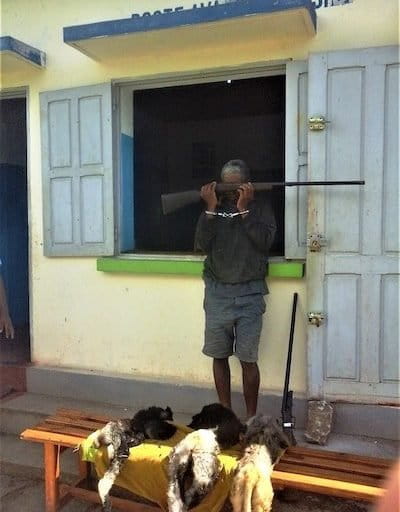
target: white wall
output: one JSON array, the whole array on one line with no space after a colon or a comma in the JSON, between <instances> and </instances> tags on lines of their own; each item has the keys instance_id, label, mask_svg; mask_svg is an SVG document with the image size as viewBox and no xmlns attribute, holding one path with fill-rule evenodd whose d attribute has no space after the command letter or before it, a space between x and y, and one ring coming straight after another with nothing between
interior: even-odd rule
<instances>
[{"instance_id":1,"label":"white wall","mask_svg":"<svg viewBox=\"0 0 400 512\"><path fill-rule=\"evenodd\" d=\"M125 77L150 76L161 73L175 73L292 58L305 60L309 52L394 44L398 42L398 0L355 0L349 5L318 9L318 33L314 38L297 41L289 38L257 40L248 36L230 41L221 41L217 48L211 45L187 46L185 40L171 49L168 42L152 54L121 55L118 59L96 62L63 43L62 30L65 26L129 17L134 12L143 12L149 4L145 1L103 0L85 2L74 0L64 2L23 0L2 0L2 33L22 40L46 52L49 64L45 70L25 69L0 76L2 88L29 87L28 129L31 279L32 361L39 363L169 378L211 385L211 360L201 355L203 323L201 278L102 274L96 271L96 260L91 258L44 258L43 252L39 92L104 82ZM293 370L293 386L296 391L306 391L305 281L277 279L270 282L270 294L261 343L260 363L263 389L282 389L293 291L300 293L300 309L297 326ZM177 5L172 1L152 0L153 9ZM233 372L234 386L240 386L241 378L236 361ZM181 0L182 5L188 6L193 2Z\"/></svg>"}]
</instances>

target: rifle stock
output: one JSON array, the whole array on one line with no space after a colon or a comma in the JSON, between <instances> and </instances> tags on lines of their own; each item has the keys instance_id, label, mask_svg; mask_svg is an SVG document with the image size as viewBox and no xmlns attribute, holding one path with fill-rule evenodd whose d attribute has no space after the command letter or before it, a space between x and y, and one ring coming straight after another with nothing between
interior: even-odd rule
<instances>
[{"instance_id":1,"label":"rifle stock","mask_svg":"<svg viewBox=\"0 0 400 512\"><path fill-rule=\"evenodd\" d=\"M199 202L201 198L199 190L190 190L181 192L166 194L161 195L162 208L164 215L169 214L185 206ZM308 181L286 182L256 182L252 184L255 191L268 191L275 187L309 186L338 185L364 185L366 181L360 180L351 180L349 181ZM234 190L238 189L238 184L217 183L215 191L220 192Z\"/></svg>"},{"instance_id":2,"label":"rifle stock","mask_svg":"<svg viewBox=\"0 0 400 512\"><path fill-rule=\"evenodd\" d=\"M190 190L188 191L180 192L176 193L166 194L161 195L162 208L164 215L171 213L185 206L196 203L201 200L200 191L196 190Z\"/></svg>"}]
</instances>

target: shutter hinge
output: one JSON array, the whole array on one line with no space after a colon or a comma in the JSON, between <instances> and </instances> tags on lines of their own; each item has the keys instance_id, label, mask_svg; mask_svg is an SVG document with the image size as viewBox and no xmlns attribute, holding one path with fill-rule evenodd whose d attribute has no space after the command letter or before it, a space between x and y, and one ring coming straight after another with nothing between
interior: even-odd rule
<instances>
[{"instance_id":1,"label":"shutter hinge","mask_svg":"<svg viewBox=\"0 0 400 512\"><path fill-rule=\"evenodd\" d=\"M310 252L320 252L322 247L324 247L327 245L327 241L323 234L317 233L309 233L307 237L307 247L309 248Z\"/></svg>"},{"instance_id":2,"label":"shutter hinge","mask_svg":"<svg viewBox=\"0 0 400 512\"><path fill-rule=\"evenodd\" d=\"M318 327L324 323L326 317L324 313L320 312L309 312L307 315L309 324Z\"/></svg>"}]
</instances>

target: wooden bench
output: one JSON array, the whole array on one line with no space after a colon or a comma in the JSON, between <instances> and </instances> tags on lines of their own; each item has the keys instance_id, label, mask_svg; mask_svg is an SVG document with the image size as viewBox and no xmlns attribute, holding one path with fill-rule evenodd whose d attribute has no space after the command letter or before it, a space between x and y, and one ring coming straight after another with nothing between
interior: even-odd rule
<instances>
[{"instance_id":1,"label":"wooden bench","mask_svg":"<svg viewBox=\"0 0 400 512\"><path fill-rule=\"evenodd\" d=\"M290 447L273 471L272 480L275 489L290 488L334 496L373 502L385 492L382 488L383 480L393 461L350 454L318 450L301 447ZM21 439L41 443L44 447L45 490L45 512L56 512L74 497L97 503L101 502L96 491L85 487L90 475L90 463L81 461L78 453L79 479L72 485L60 483L60 455L64 450L74 448L91 433L100 428L111 419L105 416L68 409L58 409L55 415L49 417L35 427L22 432ZM113 508L128 512L159 512L161 508L113 496Z\"/></svg>"}]
</instances>

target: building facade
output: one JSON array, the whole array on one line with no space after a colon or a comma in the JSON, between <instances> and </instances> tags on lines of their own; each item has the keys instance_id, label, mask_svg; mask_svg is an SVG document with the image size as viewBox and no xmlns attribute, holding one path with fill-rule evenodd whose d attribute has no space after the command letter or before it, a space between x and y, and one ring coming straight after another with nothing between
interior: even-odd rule
<instances>
[{"instance_id":1,"label":"building facade","mask_svg":"<svg viewBox=\"0 0 400 512\"><path fill-rule=\"evenodd\" d=\"M212 389L211 361L201 354L204 324L203 311L202 256L193 253L190 245L198 204L165 217L161 211L160 194L200 187L230 158L248 159L255 181L364 180L366 185L277 189L273 194L279 229L268 271L269 293L260 348L262 394L280 394L283 385L293 292L300 294L290 383L298 397L373 404L392 404L398 402L398 261L399 239L398 210L398 95L399 89L398 4L397 0L304 0L205 2L158 0L130 0L87 2L35 2L4 0L2 7L2 100L26 97L27 131L27 183L31 360L38 366L190 385ZM240 367L232 362L233 387L241 388Z\"/></svg>"}]
</instances>

